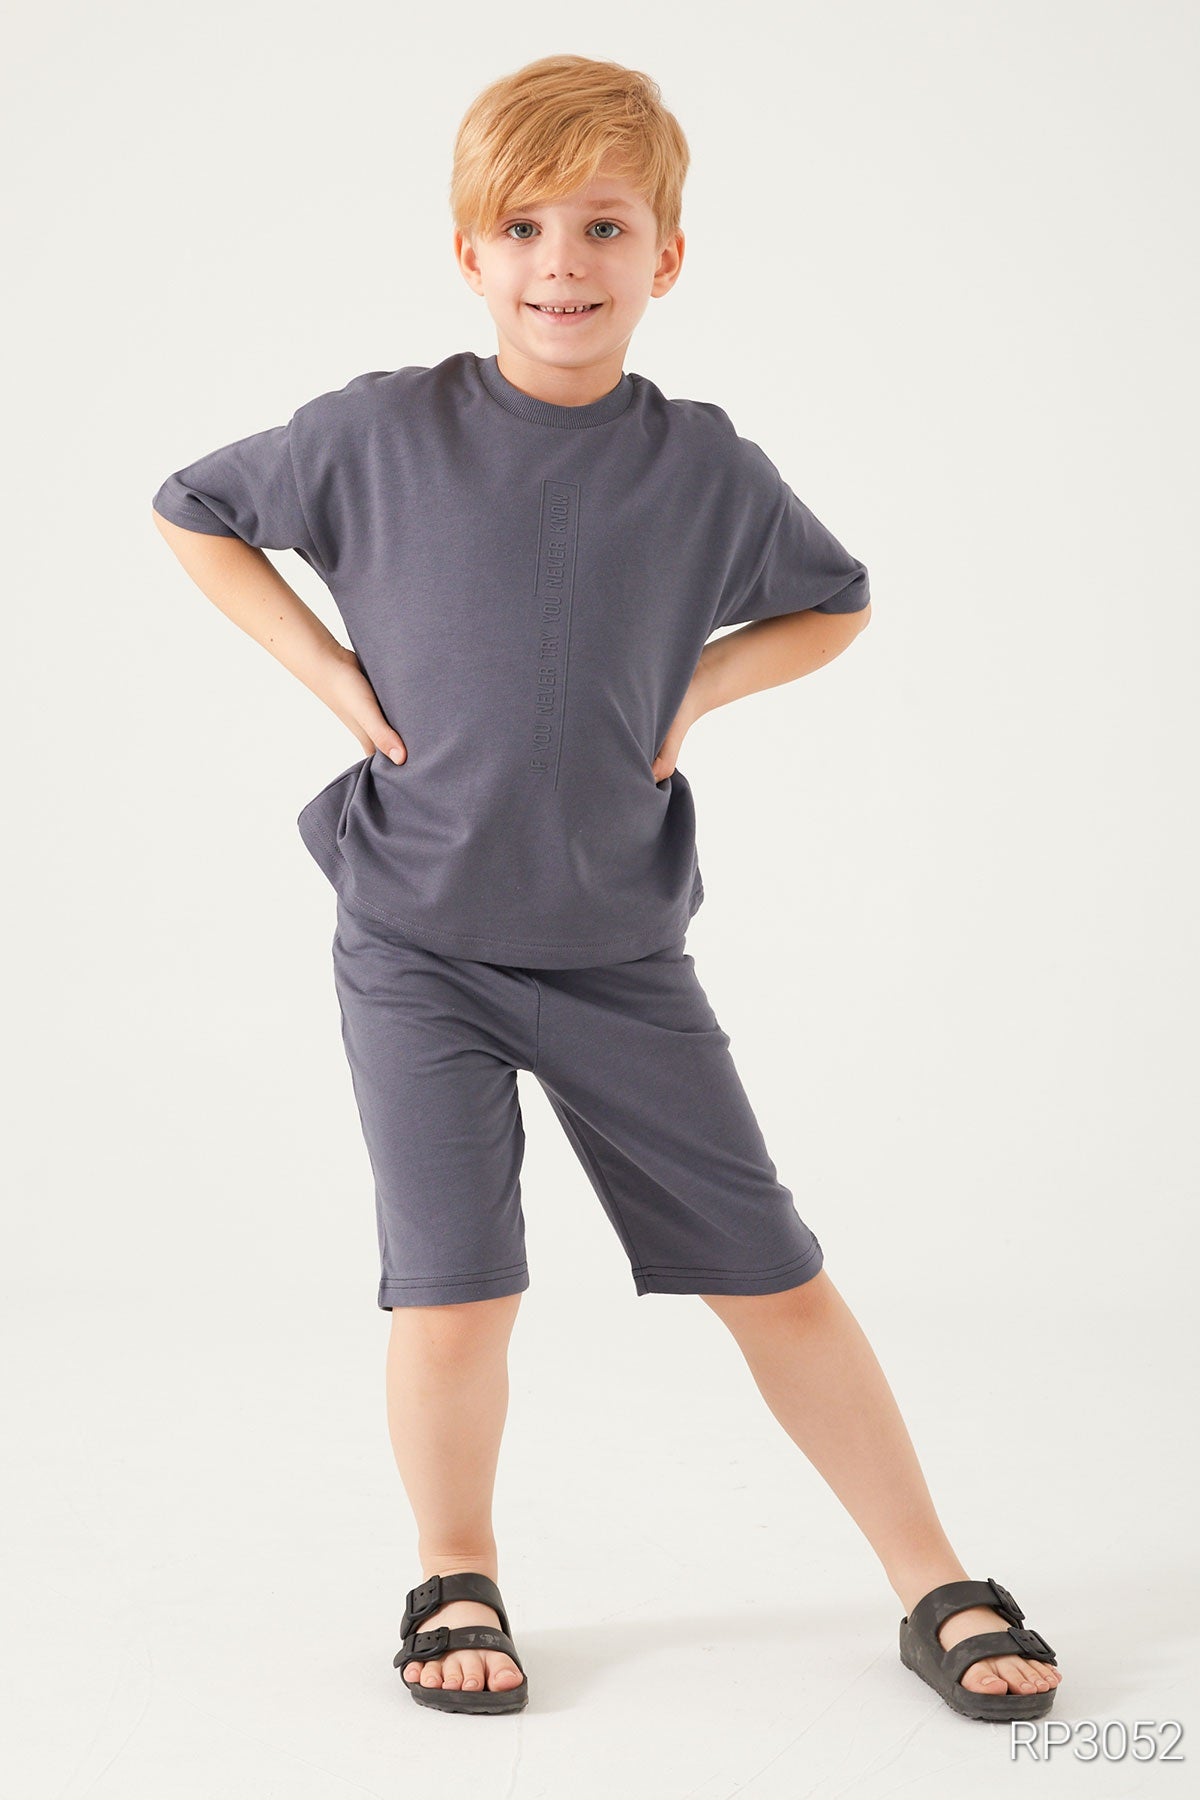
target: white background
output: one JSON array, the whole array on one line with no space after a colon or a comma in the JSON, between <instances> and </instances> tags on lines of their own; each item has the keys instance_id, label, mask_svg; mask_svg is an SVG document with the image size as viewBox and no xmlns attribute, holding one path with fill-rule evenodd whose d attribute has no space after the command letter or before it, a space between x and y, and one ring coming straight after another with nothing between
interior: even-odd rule
<instances>
[{"instance_id":1,"label":"white background","mask_svg":"<svg viewBox=\"0 0 1200 1800\"><path fill-rule=\"evenodd\" d=\"M398 1795L808 1799L1177 1792L1187 1765L1011 1767L1008 1729L956 1718L897 1658L898 1605L867 1542L766 1410L732 1340L700 1300L635 1294L623 1253L533 1078L521 1076L528 1140L523 1187L532 1278L516 1327L496 1511L501 1583L532 1687L528 1712L473 1724L413 1706L391 1664L405 1592L419 1578L414 1531L386 1438L374 1202L331 985L332 892L295 832L295 813L360 751L343 726L194 588L152 526L149 499L165 474L363 372L497 348L489 316L454 268L446 193L458 119L485 83L551 51L613 58L654 75L691 144L682 278L644 317L625 364L671 394L721 403L872 575L872 625L833 666L700 720L679 758L696 794L707 899L688 940L780 1169L890 1377L953 1544L972 1574L1004 1581L1060 1654L1056 1719L1184 1721L1183 1755L1200 1758L1195 1540L1196 1042L1196 9L1053 3L425 8L209 2L205 7L61 7L9 31L6 423L11 1141L3 1266L5 1695L0 1794L34 1800ZM284 573L336 631L330 595L295 555Z\"/></svg>"}]
</instances>

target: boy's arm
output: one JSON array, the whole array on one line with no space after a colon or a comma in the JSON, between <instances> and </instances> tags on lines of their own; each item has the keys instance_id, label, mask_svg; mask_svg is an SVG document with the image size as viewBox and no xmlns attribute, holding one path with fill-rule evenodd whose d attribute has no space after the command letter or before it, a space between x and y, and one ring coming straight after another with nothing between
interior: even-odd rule
<instances>
[{"instance_id":1,"label":"boy's arm","mask_svg":"<svg viewBox=\"0 0 1200 1800\"><path fill-rule=\"evenodd\" d=\"M870 620L870 603L855 612L829 613L811 609L754 622L707 642L692 680L698 716L754 692L795 680L826 664L843 652Z\"/></svg>"},{"instance_id":2,"label":"boy's arm","mask_svg":"<svg viewBox=\"0 0 1200 1800\"><path fill-rule=\"evenodd\" d=\"M178 526L153 510L153 521L189 576L218 609L267 650L335 713L356 737L365 754L378 747L398 763L405 759L405 745L386 719L352 648L342 645L291 588L262 550L237 537L197 532Z\"/></svg>"},{"instance_id":3,"label":"boy's arm","mask_svg":"<svg viewBox=\"0 0 1200 1800\"><path fill-rule=\"evenodd\" d=\"M853 612L825 613L815 608L758 620L707 642L692 676L686 696L651 766L655 781L661 781L672 773L688 729L704 714L750 693L791 681L825 664L841 653L866 625L872 610L869 603Z\"/></svg>"}]
</instances>

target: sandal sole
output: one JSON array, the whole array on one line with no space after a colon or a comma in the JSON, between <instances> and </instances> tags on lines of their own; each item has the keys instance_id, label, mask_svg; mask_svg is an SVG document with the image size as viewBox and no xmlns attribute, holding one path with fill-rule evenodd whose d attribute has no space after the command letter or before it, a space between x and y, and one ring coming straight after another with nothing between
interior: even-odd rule
<instances>
[{"instance_id":1,"label":"sandal sole","mask_svg":"<svg viewBox=\"0 0 1200 1800\"><path fill-rule=\"evenodd\" d=\"M963 1716L991 1722L1002 1722L1040 1718L1050 1711L1057 1691L1055 1687L1030 1695L1008 1693L1001 1695L981 1695L963 1687L961 1683L949 1681L924 1638L913 1630L906 1619L899 1627L900 1662L928 1684L951 1709Z\"/></svg>"}]
</instances>

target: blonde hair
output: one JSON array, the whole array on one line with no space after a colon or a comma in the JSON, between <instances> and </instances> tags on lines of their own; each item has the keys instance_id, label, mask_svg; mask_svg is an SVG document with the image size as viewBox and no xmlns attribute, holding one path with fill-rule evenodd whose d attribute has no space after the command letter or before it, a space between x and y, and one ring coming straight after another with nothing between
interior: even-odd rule
<instances>
[{"instance_id":1,"label":"blonde hair","mask_svg":"<svg viewBox=\"0 0 1200 1800\"><path fill-rule=\"evenodd\" d=\"M680 228L682 190L690 159L686 138L676 118L662 104L660 87L648 75L612 62L565 54L543 57L494 82L479 93L463 117L455 141L449 196L454 223L467 239L489 234L505 210L561 198L592 181L603 161L617 177L629 180L653 209L659 232L659 250Z\"/></svg>"}]
</instances>

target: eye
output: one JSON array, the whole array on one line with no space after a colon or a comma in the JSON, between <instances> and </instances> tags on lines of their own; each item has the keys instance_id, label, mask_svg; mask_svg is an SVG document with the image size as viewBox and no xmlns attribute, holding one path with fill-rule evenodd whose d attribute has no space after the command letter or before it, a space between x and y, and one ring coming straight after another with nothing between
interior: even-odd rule
<instances>
[{"instance_id":1,"label":"eye","mask_svg":"<svg viewBox=\"0 0 1200 1800\"><path fill-rule=\"evenodd\" d=\"M523 233L527 229L537 231L530 221L517 221L504 228L504 235L509 236L520 229ZM614 221L608 220L595 221L595 225L608 227L611 233L618 236L622 234L624 229ZM597 241L614 241L614 237L607 234ZM523 235L520 239L515 239L512 241L529 241L528 237Z\"/></svg>"}]
</instances>

